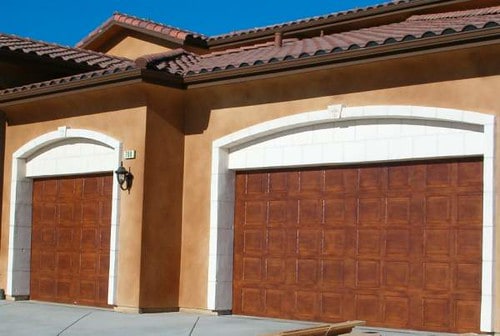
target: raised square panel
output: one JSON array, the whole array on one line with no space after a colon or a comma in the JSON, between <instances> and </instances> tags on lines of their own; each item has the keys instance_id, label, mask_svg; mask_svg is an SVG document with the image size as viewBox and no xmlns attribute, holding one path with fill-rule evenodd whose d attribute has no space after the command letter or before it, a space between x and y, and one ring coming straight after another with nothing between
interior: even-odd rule
<instances>
[{"instance_id":1,"label":"raised square panel","mask_svg":"<svg viewBox=\"0 0 500 336\"><path fill-rule=\"evenodd\" d=\"M299 259L296 263L297 263L296 271L297 269L296 280L297 284L304 285L315 285L318 281L318 260Z\"/></svg>"},{"instance_id":2,"label":"raised square panel","mask_svg":"<svg viewBox=\"0 0 500 336\"><path fill-rule=\"evenodd\" d=\"M457 171L457 184L460 186L477 186L482 188L483 178L483 166L482 162L472 161L470 162L462 162L458 164Z\"/></svg>"},{"instance_id":3,"label":"raised square panel","mask_svg":"<svg viewBox=\"0 0 500 336\"><path fill-rule=\"evenodd\" d=\"M410 198L387 198L387 224L390 225L395 224L399 225L404 224L408 224L410 220Z\"/></svg>"},{"instance_id":4,"label":"raised square panel","mask_svg":"<svg viewBox=\"0 0 500 336\"><path fill-rule=\"evenodd\" d=\"M363 198L358 200L358 223L361 225L377 226L384 221L385 211L385 201L381 198Z\"/></svg>"},{"instance_id":5,"label":"raised square panel","mask_svg":"<svg viewBox=\"0 0 500 336\"><path fill-rule=\"evenodd\" d=\"M439 256L451 256L451 246L450 242L452 238L451 231L447 230L425 230L425 235L424 248L426 257Z\"/></svg>"},{"instance_id":6,"label":"raised square panel","mask_svg":"<svg viewBox=\"0 0 500 336\"><path fill-rule=\"evenodd\" d=\"M384 299L383 314L384 312L384 322L389 323L393 327L407 327L409 319L410 313L410 308L409 299L405 297L396 297L386 296Z\"/></svg>"},{"instance_id":7,"label":"raised square panel","mask_svg":"<svg viewBox=\"0 0 500 336\"><path fill-rule=\"evenodd\" d=\"M279 317L283 310L283 299L285 295L282 290L272 289L266 289L265 292L265 313L270 316Z\"/></svg>"},{"instance_id":8,"label":"raised square panel","mask_svg":"<svg viewBox=\"0 0 500 336\"><path fill-rule=\"evenodd\" d=\"M245 224L252 225L265 225L267 218L267 206L266 202L262 201L250 201L245 203Z\"/></svg>"},{"instance_id":9,"label":"raised square panel","mask_svg":"<svg viewBox=\"0 0 500 336\"><path fill-rule=\"evenodd\" d=\"M459 195L457 200L458 216L457 220L461 227L465 226L469 227L473 227L475 226L479 227L482 225L483 211L483 202L482 193L476 195L469 195L467 196Z\"/></svg>"},{"instance_id":10,"label":"raised square panel","mask_svg":"<svg viewBox=\"0 0 500 336\"><path fill-rule=\"evenodd\" d=\"M335 256L339 257L344 255L345 250L346 238L344 230L323 230L322 249L322 254L330 256Z\"/></svg>"},{"instance_id":11,"label":"raised square panel","mask_svg":"<svg viewBox=\"0 0 500 336\"><path fill-rule=\"evenodd\" d=\"M76 234L77 231L71 228L58 228L56 232L57 236L57 244L59 248L63 248L70 249L74 248L79 245L79 243L77 239Z\"/></svg>"},{"instance_id":12,"label":"raised square panel","mask_svg":"<svg viewBox=\"0 0 500 336\"><path fill-rule=\"evenodd\" d=\"M382 175L384 171L383 169L376 167L372 168L363 168L359 170L359 187L360 191L369 190L381 190L382 186Z\"/></svg>"},{"instance_id":13,"label":"raised square panel","mask_svg":"<svg viewBox=\"0 0 500 336\"><path fill-rule=\"evenodd\" d=\"M79 298L80 298L93 301L97 296L97 289L96 282L92 281L88 281L82 280L81 282L80 280L79 293Z\"/></svg>"},{"instance_id":14,"label":"raised square panel","mask_svg":"<svg viewBox=\"0 0 500 336\"><path fill-rule=\"evenodd\" d=\"M358 261L357 266L357 286L365 288L378 288L380 285L380 263L377 261Z\"/></svg>"},{"instance_id":15,"label":"raised square panel","mask_svg":"<svg viewBox=\"0 0 500 336\"><path fill-rule=\"evenodd\" d=\"M244 230L243 239L243 250L247 253L262 253L265 245L265 234L263 230L254 230L248 229Z\"/></svg>"},{"instance_id":16,"label":"raised square panel","mask_svg":"<svg viewBox=\"0 0 500 336\"><path fill-rule=\"evenodd\" d=\"M287 202L285 201L270 201L269 204L269 225L283 224L286 222L287 216Z\"/></svg>"},{"instance_id":17,"label":"raised square panel","mask_svg":"<svg viewBox=\"0 0 500 336\"><path fill-rule=\"evenodd\" d=\"M450 307L450 303L448 299L423 298L422 302L423 314L422 323L424 327L438 327L442 330L447 330L450 326L450 320L451 316Z\"/></svg>"},{"instance_id":18,"label":"raised square panel","mask_svg":"<svg viewBox=\"0 0 500 336\"><path fill-rule=\"evenodd\" d=\"M325 172L325 191L330 192L353 192L357 189L358 177L358 169L352 169L348 168L344 169L338 168L333 169L327 169Z\"/></svg>"},{"instance_id":19,"label":"raised square panel","mask_svg":"<svg viewBox=\"0 0 500 336\"><path fill-rule=\"evenodd\" d=\"M83 202L82 203L82 218L84 222L84 225L88 223L88 222L93 223L97 223L99 222L100 214L100 203L97 201L85 201Z\"/></svg>"},{"instance_id":20,"label":"raised square panel","mask_svg":"<svg viewBox=\"0 0 500 336\"><path fill-rule=\"evenodd\" d=\"M395 229L391 230L387 230L385 237L385 254L388 256L408 256L410 249L410 234L409 230L398 230Z\"/></svg>"},{"instance_id":21,"label":"raised square panel","mask_svg":"<svg viewBox=\"0 0 500 336\"><path fill-rule=\"evenodd\" d=\"M84 178L83 181L83 193L82 193L84 198L89 197L94 197L97 195L101 195L102 193L102 179L94 178L90 177L88 178Z\"/></svg>"},{"instance_id":22,"label":"raised square panel","mask_svg":"<svg viewBox=\"0 0 500 336\"><path fill-rule=\"evenodd\" d=\"M355 295L356 309L356 319L359 320L367 321L368 323L373 322L378 322L380 319L380 306L379 297L375 295Z\"/></svg>"},{"instance_id":23,"label":"raised square panel","mask_svg":"<svg viewBox=\"0 0 500 336\"><path fill-rule=\"evenodd\" d=\"M426 182L427 186L432 187L440 187L449 186L451 183L451 164L442 164L438 163L436 164L431 164L427 165Z\"/></svg>"},{"instance_id":24,"label":"raised square panel","mask_svg":"<svg viewBox=\"0 0 500 336\"><path fill-rule=\"evenodd\" d=\"M44 279L40 279L38 283L39 287L39 292L41 296L50 298L56 295L56 283L54 279L46 278L42 278Z\"/></svg>"},{"instance_id":25,"label":"raised square panel","mask_svg":"<svg viewBox=\"0 0 500 336\"><path fill-rule=\"evenodd\" d=\"M392 166L388 168L388 184L389 190L393 190L393 189L397 190L402 188L406 188L410 186L410 166Z\"/></svg>"},{"instance_id":26,"label":"raised square panel","mask_svg":"<svg viewBox=\"0 0 500 336\"><path fill-rule=\"evenodd\" d=\"M243 258L243 280L248 281L261 281L262 279L262 262L260 258Z\"/></svg>"},{"instance_id":27,"label":"raised square panel","mask_svg":"<svg viewBox=\"0 0 500 336\"><path fill-rule=\"evenodd\" d=\"M84 249L95 249L99 248L99 244L100 240L99 238L98 229L86 228L88 229L82 229L81 232L81 248Z\"/></svg>"},{"instance_id":28,"label":"raised square panel","mask_svg":"<svg viewBox=\"0 0 500 336\"><path fill-rule=\"evenodd\" d=\"M323 171L302 171L300 174L300 190L303 191L311 191L318 192L322 190L323 188L323 180L324 178Z\"/></svg>"},{"instance_id":29,"label":"raised square panel","mask_svg":"<svg viewBox=\"0 0 500 336\"><path fill-rule=\"evenodd\" d=\"M246 182L246 193L249 194L257 194L264 193L267 191L268 179L268 174L256 173L254 174L250 173L247 175Z\"/></svg>"},{"instance_id":30,"label":"raised square panel","mask_svg":"<svg viewBox=\"0 0 500 336\"><path fill-rule=\"evenodd\" d=\"M63 300L65 299L67 300L70 296L71 298L71 280L69 279L62 279L57 281L56 286L56 297Z\"/></svg>"},{"instance_id":31,"label":"raised square panel","mask_svg":"<svg viewBox=\"0 0 500 336\"><path fill-rule=\"evenodd\" d=\"M482 229L477 229L475 230L457 230L455 247L457 252L456 253L458 257L463 258L473 259L480 260L482 252Z\"/></svg>"},{"instance_id":32,"label":"raised square panel","mask_svg":"<svg viewBox=\"0 0 500 336\"><path fill-rule=\"evenodd\" d=\"M456 320L456 329L460 332L477 332L479 329L481 311L480 302L478 301L458 300L455 302Z\"/></svg>"},{"instance_id":33,"label":"raised square panel","mask_svg":"<svg viewBox=\"0 0 500 336\"><path fill-rule=\"evenodd\" d=\"M300 291L296 293L296 305L295 310L298 315L305 318L310 319L313 317L318 309L318 304L317 300L318 294L315 292L306 292Z\"/></svg>"},{"instance_id":34,"label":"raised square panel","mask_svg":"<svg viewBox=\"0 0 500 336\"><path fill-rule=\"evenodd\" d=\"M40 230L40 239L41 247L47 248L51 248L55 247L56 243L56 230L52 228L46 228L48 229L44 229Z\"/></svg>"},{"instance_id":35,"label":"raised square panel","mask_svg":"<svg viewBox=\"0 0 500 336\"><path fill-rule=\"evenodd\" d=\"M342 319L342 312L343 302L341 294L331 293L321 293L321 315L329 319L338 320Z\"/></svg>"},{"instance_id":36,"label":"raised square panel","mask_svg":"<svg viewBox=\"0 0 500 336\"><path fill-rule=\"evenodd\" d=\"M270 178L269 189L271 193L278 192L287 192L288 188L288 184L287 173L285 172L275 172L271 174L270 173L269 178Z\"/></svg>"},{"instance_id":37,"label":"raised square panel","mask_svg":"<svg viewBox=\"0 0 500 336\"><path fill-rule=\"evenodd\" d=\"M298 244L299 254L303 256L315 256L319 253L321 237L321 232L318 230L299 230L298 240Z\"/></svg>"},{"instance_id":38,"label":"raised square panel","mask_svg":"<svg viewBox=\"0 0 500 336\"><path fill-rule=\"evenodd\" d=\"M62 225L65 225L74 226L75 222L78 222L79 218L75 218L75 207L73 203L61 203L58 205L59 215L59 220Z\"/></svg>"},{"instance_id":39,"label":"raised square panel","mask_svg":"<svg viewBox=\"0 0 500 336\"><path fill-rule=\"evenodd\" d=\"M451 219L451 201L450 197L444 196L430 196L426 198L426 223L432 225L448 225Z\"/></svg>"},{"instance_id":40,"label":"raised square panel","mask_svg":"<svg viewBox=\"0 0 500 336\"><path fill-rule=\"evenodd\" d=\"M276 282L281 283L285 281L285 262L283 259L279 258L267 258L266 261L266 281L272 282L274 283Z\"/></svg>"},{"instance_id":41,"label":"raised square panel","mask_svg":"<svg viewBox=\"0 0 500 336\"><path fill-rule=\"evenodd\" d=\"M299 200L299 224L320 224L322 221L322 202L318 200Z\"/></svg>"},{"instance_id":42,"label":"raised square panel","mask_svg":"<svg viewBox=\"0 0 500 336\"><path fill-rule=\"evenodd\" d=\"M326 288L330 288L331 285L338 286L342 286L344 282L344 262L340 260L322 260L322 267L321 271L323 286Z\"/></svg>"},{"instance_id":43,"label":"raised square panel","mask_svg":"<svg viewBox=\"0 0 500 336\"><path fill-rule=\"evenodd\" d=\"M357 251L359 255L365 255L378 257L380 254L380 231L376 230L359 230L358 232L357 247Z\"/></svg>"},{"instance_id":44,"label":"raised square panel","mask_svg":"<svg viewBox=\"0 0 500 336\"><path fill-rule=\"evenodd\" d=\"M41 220L45 223L50 223L51 225L55 225L57 218L57 205L52 203L42 203L41 216Z\"/></svg>"},{"instance_id":45,"label":"raised square panel","mask_svg":"<svg viewBox=\"0 0 500 336\"><path fill-rule=\"evenodd\" d=\"M97 274L98 268L98 255L88 253L90 254L84 254L80 255L80 269L81 273L87 275L91 274L92 275Z\"/></svg>"},{"instance_id":46,"label":"raised square panel","mask_svg":"<svg viewBox=\"0 0 500 336\"><path fill-rule=\"evenodd\" d=\"M73 254L69 253L59 252L56 255L56 261L57 269L58 273L63 274L71 274L73 265Z\"/></svg>"},{"instance_id":47,"label":"raised square panel","mask_svg":"<svg viewBox=\"0 0 500 336\"><path fill-rule=\"evenodd\" d=\"M384 275L385 285L389 288L399 287L400 288L408 288L409 284L410 268L408 262L385 262L384 267Z\"/></svg>"},{"instance_id":48,"label":"raised square panel","mask_svg":"<svg viewBox=\"0 0 500 336\"><path fill-rule=\"evenodd\" d=\"M54 254L48 253L42 253L40 260L39 258L40 263L40 267L39 270L43 272L52 272L56 271L56 259Z\"/></svg>"},{"instance_id":49,"label":"raised square panel","mask_svg":"<svg viewBox=\"0 0 500 336\"><path fill-rule=\"evenodd\" d=\"M424 266L424 288L430 290L450 290L450 284L451 280L450 275L450 265L442 263L426 263Z\"/></svg>"},{"instance_id":50,"label":"raised square panel","mask_svg":"<svg viewBox=\"0 0 500 336\"><path fill-rule=\"evenodd\" d=\"M73 195L76 191L76 187L78 183L79 184L81 180L79 179L67 178L69 179L60 179L59 182L59 191L58 195L59 197L63 197L67 196L69 197L73 197Z\"/></svg>"},{"instance_id":51,"label":"raised square panel","mask_svg":"<svg viewBox=\"0 0 500 336\"><path fill-rule=\"evenodd\" d=\"M482 272L481 267L481 263L475 264L456 264L456 276L455 283L456 289L460 290L464 290L481 291L481 281L482 277L481 276Z\"/></svg>"},{"instance_id":52,"label":"raised square panel","mask_svg":"<svg viewBox=\"0 0 500 336\"><path fill-rule=\"evenodd\" d=\"M324 200L324 221L326 225L339 225L343 227L347 225L354 225L356 218L356 200L354 197L346 196L342 198L329 198Z\"/></svg>"},{"instance_id":53,"label":"raised square panel","mask_svg":"<svg viewBox=\"0 0 500 336\"><path fill-rule=\"evenodd\" d=\"M271 229L267 230L267 251L273 255L277 255L276 254L280 255L284 253L285 249L285 234L283 230L277 229Z\"/></svg>"}]
</instances>

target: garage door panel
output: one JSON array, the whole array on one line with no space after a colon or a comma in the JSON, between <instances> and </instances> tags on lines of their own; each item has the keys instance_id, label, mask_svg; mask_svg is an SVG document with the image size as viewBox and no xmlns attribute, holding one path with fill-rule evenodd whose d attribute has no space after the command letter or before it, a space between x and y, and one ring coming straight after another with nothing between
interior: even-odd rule
<instances>
[{"instance_id":1,"label":"garage door panel","mask_svg":"<svg viewBox=\"0 0 500 336\"><path fill-rule=\"evenodd\" d=\"M109 268L109 251L110 221L105 222L102 218L111 218L103 209L110 212L111 206L104 208L102 204L111 203L111 195L112 175L102 175L50 178L33 180L33 209L41 209L41 216L33 216L33 230L31 273L31 299L84 305L107 306L107 287Z\"/></svg>"},{"instance_id":2,"label":"garage door panel","mask_svg":"<svg viewBox=\"0 0 500 336\"><path fill-rule=\"evenodd\" d=\"M236 180L235 246L234 253L234 313L333 322L356 319L367 320L369 325L400 328L456 332L479 332L482 262L482 161L478 159L414 162L380 165L237 173Z\"/></svg>"}]
</instances>

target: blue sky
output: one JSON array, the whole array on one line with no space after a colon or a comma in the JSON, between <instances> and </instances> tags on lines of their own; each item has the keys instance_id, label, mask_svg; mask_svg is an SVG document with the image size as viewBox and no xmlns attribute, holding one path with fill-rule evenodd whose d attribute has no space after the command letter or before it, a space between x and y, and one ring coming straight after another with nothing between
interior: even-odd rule
<instances>
[{"instance_id":1,"label":"blue sky","mask_svg":"<svg viewBox=\"0 0 500 336\"><path fill-rule=\"evenodd\" d=\"M118 11L170 25L209 35L214 35L242 29L257 27L359 7L363 7L389 1L385 0L257 0L248 1L206 0L88 0L81 1L53 0L46 1L34 0L18 1L12 0L2 0L0 15L0 32L68 45L73 45L112 15L113 11Z\"/></svg>"}]
</instances>

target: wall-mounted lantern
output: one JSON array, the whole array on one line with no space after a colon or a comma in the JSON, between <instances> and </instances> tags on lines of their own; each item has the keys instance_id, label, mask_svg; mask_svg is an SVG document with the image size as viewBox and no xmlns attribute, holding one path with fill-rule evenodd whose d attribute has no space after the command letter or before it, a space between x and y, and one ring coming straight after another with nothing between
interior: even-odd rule
<instances>
[{"instance_id":1,"label":"wall-mounted lantern","mask_svg":"<svg viewBox=\"0 0 500 336\"><path fill-rule=\"evenodd\" d=\"M121 162L120 166L115 172L117 179L121 189L125 191L125 189L129 191L132 186L133 176L129 168L128 172L125 168L124 169L123 162Z\"/></svg>"}]
</instances>

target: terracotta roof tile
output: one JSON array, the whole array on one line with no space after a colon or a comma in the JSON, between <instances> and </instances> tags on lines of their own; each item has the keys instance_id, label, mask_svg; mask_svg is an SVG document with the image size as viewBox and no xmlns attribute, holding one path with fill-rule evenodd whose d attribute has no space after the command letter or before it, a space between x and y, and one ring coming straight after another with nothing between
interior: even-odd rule
<instances>
[{"instance_id":1,"label":"terracotta roof tile","mask_svg":"<svg viewBox=\"0 0 500 336\"><path fill-rule=\"evenodd\" d=\"M41 82L29 84L18 87L5 89L0 91L0 96L5 95L36 89L53 86L55 85L81 81L99 77L101 77L118 73L129 71L136 69L134 65L130 64L119 67L114 67L106 69L97 70L69 76L61 78L49 80Z\"/></svg>"},{"instance_id":2,"label":"terracotta roof tile","mask_svg":"<svg viewBox=\"0 0 500 336\"><path fill-rule=\"evenodd\" d=\"M218 35L212 36L207 39L209 41L221 40L233 37L251 34L260 32L276 30L282 28L308 23L339 17L342 17L346 15L356 13L363 12L395 6L407 4L412 2L416 0L395 0L387 2L370 6L343 11L317 16L285 22L283 23L249 29L241 30Z\"/></svg>"},{"instance_id":3,"label":"terracotta roof tile","mask_svg":"<svg viewBox=\"0 0 500 336\"><path fill-rule=\"evenodd\" d=\"M310 38L294 42L285 43L281 48L269 44L249 50L244 48L209 54L201 56L199 62L190 67L186 74L191 75L221 70L294 59L355 49L372 47L386 44L449 34L470 30L481 29L500 25L500 6L492 8L431 15L414 16L403 22L368 28L318 37Z\"/></svg>"},{"instance_id":4,"label":"terracotta roof tile","mask_svg":"<svg viewBox=\"0 0 500 336\"><path fill-rule=\"evenodd\" d=\"M183 42L188 36L201 39L206 39L207 37L201 34L175 27L155 22L151 20L139 18L137 17L121 13L115 12L110 18L75 45L79 47L86 45L101 33L109 28L115 23L120 23L139 28L149 30L153 32L161 33L169 36L181 42Z\"/></svg>"},{"instance_id":5,"label":"terracotta roof tile","mask_svg":"<svg viewBox=\"0 0 500 336\"><path fill-rule=\"evenodd\" d=\"M0 50L8 50L12 52L27 54L35 54L40 57L46 57L55 60L59 60L103 69L105 68L132 65L132 61L125 58L118 57L107 55L97 52L75 48L67 47L49 43L6 34L0 34Z\"/></svg>"}]
</instances>

